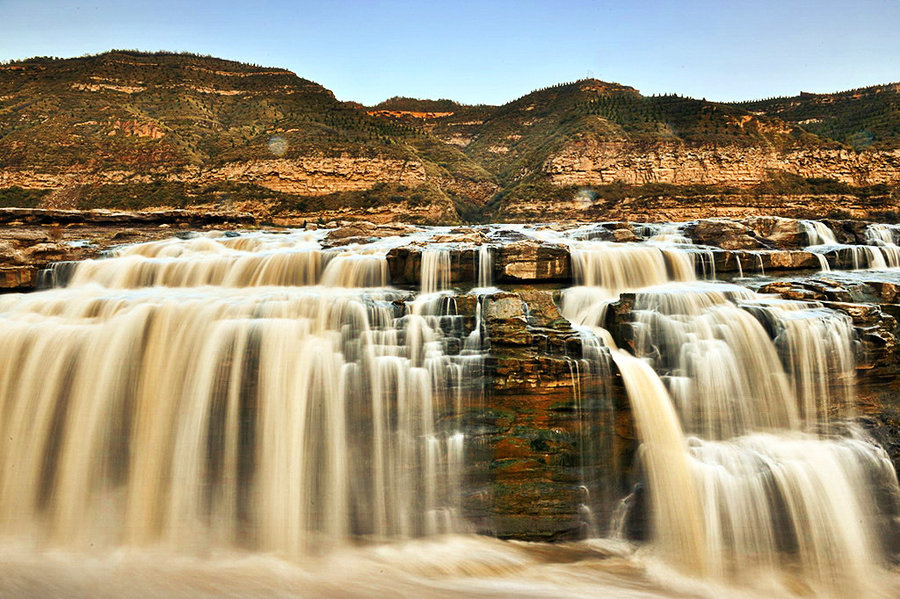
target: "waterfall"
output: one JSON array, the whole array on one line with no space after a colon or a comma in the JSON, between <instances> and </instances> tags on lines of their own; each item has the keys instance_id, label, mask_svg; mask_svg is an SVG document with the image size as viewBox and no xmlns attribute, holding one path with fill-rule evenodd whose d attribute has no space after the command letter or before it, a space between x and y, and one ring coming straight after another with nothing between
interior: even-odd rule
<instances>
[{"instance_id":1,"label":"waterfall","mask_svg":"<svg viewBox=\"0 0 900 599\"><path fill-rule=\"evenodd\" d=\"M477 287L482 289L491 287L493 284L493 265L491 249L489 245L483 244L479 246L477 257Z\"/></svg>"},{"instance_id":2,"label":"waterfall","mask_svg":"<svg viewBox=\"0 0 900 599\"><path fill-rule=\"evenodd\" d=\"M696 279L694 264L690 253L674 248L665 249L651 245L637 244L621 244L598 242L574 242L569 246L575 286L565 290L562 303L563 314L575 323L598 327L602 321L606 303L614 299L622 292L664 283L671 280L680 281L692 281Z\"/></svg>"},{"instance_id":3,"label":"waterfall","mask_svg":"<svg viewBox=\"0 0 900 599\"><path fill-rule=\"evenodd\" d=\"M808 245L837 245L837 241L833 231L824 223L818 221L808 220L799 221L807 236L808 240Z\"/></svg>"},{"instance_id":4,"label":"waterfall","mask_svg":"<svg viewBox=\"0 0 900 599\"><path fill-rule=\"evenodd\" d=\"M871 224L866 227L865 240L868 245L848 245L838 244L832 231L825 225L816 221L800 221L809 240L810 247L806 248L817 256L823 271L831 270L824 253L832 254L840 266L846 265L855 270L864 269L880 270L900 267L900 246L895 245L894 236L898 225Z\"/></svg>"},{"instance_id":5,"label":"waterfall","mask_svg":"<svg viewBox=\"0 0 900 599\"><path fill-rule=\"evenodd\" d=\"M421 269L420 280L421 292L424 294L429 294L444 290L449 287L451 270L450 251L448 248L436 247L431 246L423 250L421 254Z\"/></svg>"},{"instance_id":6,"label":"waterfall","mask_svg":"<svg viewBox=\"0 0 900 599\"><path fill-rule=\"evenodd\" d=\"M883 254L887 267L894 268L900 267L900 247L895 242L900 225L892 225L875 223L867 226L865 234L867 242L873 245L878 246L878 250Z\"/></svg>"},{"instance_id":7,"label":"waterfall","mask_svg":"<svg viewBox=\"0 0 900 599\"><path fill-rule=\"evenodd\" d=\"M606 272L590 272L591 259L581 260L579 280L593 286L563 298L563 311L591 328L602 345L607 345L624 383L641 446L638 453L648 490L653 549L665 561L685 573L752 587L761 580L782 580L795 571L814 594L837 597L879 593L878 568L881 561L881 526L898 514L900 494L895 473L886 453L845 422L852 413L855 366L852 349L853 330L849 318L813 303L776 300L737 286L705 282L677 282L686 278L673 269L663 270L648 261L630 265L631 278L625 282L612 265L614 254L607 257ZM631 325L635 357L615 348L609 333L599 328L605 321L603 314L624 288L632 291ZM593 358L602 366L606 357ZM891 499L877 499L885 491Z\"/></svg>"},{"instance_id":8,"label":"waterfall","mask_svg":"<svg viewBox=\"0 0 900 599\"><path fill-rule=\"evenodd\" d=\"M121 249L113 258L77 264L68 286L31 294L0 296L0 433L0 530L6 535L39 537L54 545L115 547L166 544L183 549L231 545L295 556L346 544L358 538L406 538L460 530L463 439L458 423L466 384L482 353L451 354L447 346L459 347L465 334L451 301L413 301L408 293L383 288L387 271L384 249L321 250L303 236L171 240ZM446 267L433 277L433 289L447 284Z\"/></svg>"},{"instance_id":9,"label":"waterfall","mask_svg":"<svg viewBox=\"0 0 900 599\"><path fill-rule=\"evenodd\" d=\"M831 303L780 299L715 279L715 254L683 237L681 224L644 226L645 243L598 242L610 227L509 226L475 251L471 241L436 227L402 237L342 245L327 231L208 233L115 248L103 259L55 265L45 277L50 289L0 298L0 596L122 596L136 571L143 596L264 596L407 595L673 596L894 596L883 548L900 523L900 488L890 457L855 424L857 335L870 333ZM491 272L525 236L529 251L542 241L570 251L573 285L564 290L545 280L536 289L492 288ZM867 246L824 245L817 255L839 264L892 265L893 231L870 226ZM468 295L455 295L451 256L473 251L477 287ZM566 543L506 543L489 535L566 536ZM406 282L420 278L418 291L389 287L392 268ZM818 242L835 236L827 227L808 225ZM291 573L283 594L271 572ZM674 570L691 580L663 578Z\"/></svg>"},{"instance_id":10,"label":"waterfall","mask_svg":"<svg viewBox=\"0 0 900 599\"><path fill-rule=\"evenodd\" d=\"M892 246L896 245L895 239L896 235L900 229L900 225L894 225L878 223L873 223L866 227L865 235L868 242L874 245Z\"/></svg>"},{"instance_id":11,"label":"waterfall","mask_svg":"<svg viewBox=\"0 0 900 599\"><path fill-rule=\"evenodd\" d=\"M648 364L617 349L612 355L622 375L635 417L635 424L642 442L642 456L648 471L651 500L652 521L656 535L655 540L663 555L691 574L704 575L707 568L706 546L703 534L703 515L698 491L693 481L689 456L685 449L684 436L671 402L666 400L667 395L664 385Z\"/></svg>"},{"instance_id":12,"label":"waterfall","mask_svg":"<svg viewBox=\"0 0 900 599\"><path fill-rule=\"evenodd\" d=\"M246 234L238 236L198 236L187 239L173 239L125 247L112 252L116 260L103 259L55 265L51 271L50 286L97 284L110 288L128 289L157 286L176 287L194 287L208 285L224 287L289 286L308 286L320 284L331 287L382 287L388 284L388 267L385 259L386 249L377 245L352 252L321 249L316 236L309 231L287 234Z\"/></svg>"}]
</instances>

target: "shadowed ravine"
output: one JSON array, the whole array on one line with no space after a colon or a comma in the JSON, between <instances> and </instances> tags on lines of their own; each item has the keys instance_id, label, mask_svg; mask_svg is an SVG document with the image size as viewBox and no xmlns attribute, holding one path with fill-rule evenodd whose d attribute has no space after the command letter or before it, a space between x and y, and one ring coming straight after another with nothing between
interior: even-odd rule
<instances>
[{"instance_id":1,"label":"shadowed ravine","mask_svg":"<svg viewBox=\"0 0 900 599\"><path fill-rule=\"evenodd\" d=\"M488 226L470 229L412 228L399 234L350 236L327 230L185 234L169 240L119 247L101 259L57 264L44 274L45 290L0 296L0 597L434 596L697 597L746 596L893 597L900 591L896 562L900 541L900 494L895 467L897 439L884 432L893 404L895 303L885 289L900 282L898 228L874 224L841 241L823 222L782 220L768 226L759 250L731 249L698 233L705 224L564 226Z\"/></svg>"}]
</instances>

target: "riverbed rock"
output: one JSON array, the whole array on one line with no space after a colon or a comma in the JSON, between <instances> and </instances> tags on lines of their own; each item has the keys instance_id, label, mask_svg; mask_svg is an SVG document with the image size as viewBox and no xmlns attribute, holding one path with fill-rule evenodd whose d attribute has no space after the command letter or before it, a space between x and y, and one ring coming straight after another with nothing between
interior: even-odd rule
<instances>
[{"instance_id":1,"label":"riverbed rock","mask_svg":"<svg viewBox=\"0 0 900 599\"><path fill-rule=\"evenodd\" d=\"M550 243L542 243L532 240L522 240L500 246L494 256L494 261L496 276L500 282L539 282L566 281L571 278L571 270L569 252L564 246Z\"/></svg>"},{"instance_id":2,"label":"riverbed rock","mask_svg":"<svg viewBox=\"0 0 900 599\"><path fill-rule=\"evenodd\" d=\"M552 291L530 288L515 292L498 292L485 296L483 313L492 348L486 364L485 402L477 414L485 449L482 459L486 465L482 472L485 491L470 499L469 506L478 515L475 519L478 529L500 537L533 540L553 540L577 538L587 534L589 522L585 510L590 501L583 479L586 471L611 473L617 463L633 463L634 439L611 440L616 433L612 423L611 401L583 403L586 397L595 397L581 365L581 337L560 314ZM601 434L608 443L603 452L588 452L584 444L586 439L597 439ZM607 489L616 486L605 479L592 477ZM597 430L585 435L593 425Z\"/></svg>"},{"instance_id":3,"label":"riverbed rock","mask_svg":"<svg viewBox=\"0 0 900 599\"><path fill-rule=\"evenodd\" d=\"M754 231L757 237L762 238L772 246L781 249L798 249L806 246L808 241L805 229L799 220L772 216L756 216L740 220L742 223Z\"/></svg>"},{"instance_id":4,"label":"riverbed rock","mask_svg":"<svg viewBox=\"0 0 900 599\"><path fill-rule=\"evenodd\" d=\"M683 234L696 244L713 246L728 250L743 249L753 249L766 247L762 241L758 239L754 230L747 226L736 221L721 219L705 219L688 223L683 229Z\"/></svg>"},{"instance_id":5,"label":"riverbed rock","mask_svg":"<svg viewBox=\"0 0 900 599\"><path fill-rule=\"evenodd\" d=\"M37 283L38 273L38 269L27 266L0 266L0 290L13 291L26 291L35 287Z\"/></svg>"},{"instance_id":6,"label":"riverbed rock","mask_svg":"<svg viewBox=\"0 0 900 599\"><path fill-rule=\"evenodd\" d=\"M734 250L730 251L718 250L713 250L713 255L716 273L741 273L745 275L770 273L774 271L807 270L818 270L822 267L819 258L816 254L802 250Z\"/></svg>"}]
</instances>

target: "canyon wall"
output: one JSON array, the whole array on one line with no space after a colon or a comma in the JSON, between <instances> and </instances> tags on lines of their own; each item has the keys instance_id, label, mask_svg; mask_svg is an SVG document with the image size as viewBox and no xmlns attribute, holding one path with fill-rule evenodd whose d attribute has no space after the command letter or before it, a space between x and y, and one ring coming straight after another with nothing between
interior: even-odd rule
<instances>
[{"instance_id":1,"label":"canyon wall","mask_svg":"<svg viewBox=\"0 0 900 599\"><path fill-rule=\"evenodd\" d=\"M693 146L677 143L642 144L622 141L607 142L593 139L570 144L542 164L542 173L558 186L611 184L618 181L632 186L650 183L666 183L678 185L704 184L749 187L766 180L771 171L780 171L804 177L830 178L851 185L900 184L900 150L855 152L847 149L811 149L779 151L774 148L712 145Z\"/></svg>"},{"instance_id":2,"label":"canyon wall","mask_svg":"<svg viewBox=\"0 0 900 599\"><path fill-rule=\"evenodd\" d=\"M60 169L53 171L42 171L34 169L8 169L0 171L0 188L17 187L28 189L56 189L89 184L113 184L148 183L156 181L177 182L205 185L221 182L240 183L254 183L274 191L302 195L326 195L331 193L369 189L379 181L414 186L425 182L426 174L422 162L382 158L340 157L333 158L312 156L293 159L254 160L228 163L221 166L189 167L176 170L156 168L143 172L120 170L100 170L83 168Z\"/></svg>"}]
</instances>

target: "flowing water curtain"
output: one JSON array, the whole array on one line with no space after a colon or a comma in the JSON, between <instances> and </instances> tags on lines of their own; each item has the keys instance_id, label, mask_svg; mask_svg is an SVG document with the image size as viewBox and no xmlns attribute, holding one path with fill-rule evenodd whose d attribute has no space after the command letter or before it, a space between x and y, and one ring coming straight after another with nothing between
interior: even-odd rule
<instances>
[{"instance_id":1,"label":"flowing water curtain","mask_svg":"<svg viewBox=\"0 0 900 599\"><path fill-rule=\"evenodd\" d=\"M687 572L751 585L764 578L777 580L795 568L817 593L839 596L869 592L880 559L878 523L897 515L897 478L883 450L857 436L823 438L811 433L848 414L854 369L849 318L800 302L775 302L738 286L673 282L676 270L659 268L661 263L616 261L616 253L585 258L572 253L580 289L566 291L562 309L602 338L605 309L626 289L636 290L633 313L635 358L616 349L611 353L624 380L642 445L639 451L649 486L655 548L670 563ZM887 489L889 507L876 502L875 489Z\"/></svg>"},{"instance_id":2,"label":"flowing water curtain","mask_svg":"<svg viewBox=\"0 0 900 599\"><path fill-rule=\"evenodd\" d=\"M579 466L581 482L581 494L579 508L584 526L583 534L588 537L617 536L619 523L614 514L621 497L621 480L616 467L611 467L616 461L620 449L615 433L616 417L612 359L610 352L611 344L598 337L594 329L583 328L578 331L582 347L580 356L569 358L569 368L572 381L575 409L579 416L580 433L579 456Z\"/></svg>"},{"instance_id":3,"label":"flowing water curtain","mask_svg":"<svg viewBox=\"0 0 900 599\"><path fill-rule=\"evenodd\" d=\"M446 353L445 331L462 336L462 326L448 299L402 314L397 307L410 298L399 292L287 287L106 290L94 284L73 285L68 288L0 300L6 322L0 377L0 406L10 417L4 419L0 512L4 532L42 532L55 543L145 544L165 541L181 548L214 543L239 544L293 555L342 543L358 536L403 537L456 530L459 524L463 442L458 426L464 395L464 372L478 370L480 351L454 357ZM341 280L380 283L383 257L333 257L328 264L343 265ZM130 270L132 257L124 256L106 261ZM101 281L107 276L89 263L85 269Z\"/></svg>"},{"instance_id":4,"label":"flowing water curtain","mask_svg":"<svg viewBox=\"0 0 900 599\"><path fill-rule=\"evenodd\" d=\"M278 285L283 286L304 286L320 284L332 287L380 287L388 284L388 268L384 257L387 250L376 245L348 250L322 250L313 233L278 234L248 234L232 237L216 237L198 236L183 240L177 239L125 247L115 251L116 260L91 260L79 263L73 272L65 272L73 267L55 267L62 272L55 279L75 286L92 282L115 288L134 288L154 286L189 287L208 285L235 287Z\"/></svg>"},{"instance_id":5,"label":"flowing water curtain","mask_svg":"<svg viewBox=\"0 0 900 599\"><path fill-rule=\"evenodd\" d=\"M809 245L808 249L818 256L823 270L830 270L826 254L832 257L836 268L859 270L864 269L880 270L900 267L900 248L894 242L897 225L871 224L865 228L865 245L844 245L837 242L834 232L826 224L816 221L800 221L808 240Z\"/></svg>"},{"instance_id":6,"label":"flowing water curtain","mask_svg":"<svg viewBox=\"0 0 900 599\"><path fill-rule=\"evenodd\" d=\"M821 245L837 245L837 241L834 233L826 224L819 221L807 220L801 220L800 223L807 237L808 245L812 246Z\"/></svg>"},{"instance_id":7,"label":"flowing water curtain","mask_svg":"<svg viewBox=\"0 0 900 599\"><path fill-rule=\"evenodd\" d=\"M443 247L436 244L432 244L425 248L421 253L420 288L422 294L432 294L449 288L451 275L451 255L449 247Z\"/></svg>"},{"instance_id":8,"label":"flowing water curtain","mask_svg":"<svg viewBox=\"0 0 900 599\"><path fill-rule=\"evenodd\" d=\"M484 289L493 286L493 262L491 245L483 244L479 246L476 256L477 258L477 274L476 287Z\"/></svg>"},{"instance_id":9,"label":"flowing water curtain","mask_svg":"<svg viewBox=\"0 0 900 599\"><path fill-rule=\"evenodd\" d=\"M575 323L596 327L601 326L605 318L606 306L623 292L635 290L672 281L692 281L696 279L694 264L690 252L675 248L663 249L655 246L642 244L621 244L602 242L571 242L569 248L575 286L564 291L561 305L563 314Z\"/></svg>"},{"instance_id":10,"label":"flowing water curtain","mask_svg":"<svg viewBox=\"0 0 900 599\"><path fill-rule=\"evenodd\" d=\"M869 244L879 246L880 250L883 254L888 267L893 268L900 267L900 246L896 245L896 241L900 236L900 225L892 224L884 224L874 223L867 226L865 233L866 240Z\"/></svg>"},{"instance_id":11,"label":"flowing water curtain","mask_svg":"<svg viewBox=\"0 0 900 599\"><path fill-rule=\"evenodd\" d=\"M626 385L642 445L640 451L650 490L654 545L667 561L688 573L751 585L761 580L777 580L792 569L817 593L830 596L864 595L876 589L881 554L878 529L891 530L890 523L898 512L898 491L896 475L885 451L856 436L827 438L796 432L746 433L722 440L685 436L666 388L647 363L618 351L613 354ZM887 496L879 500L875 492Z\"/></svg>"}]
</instances>

